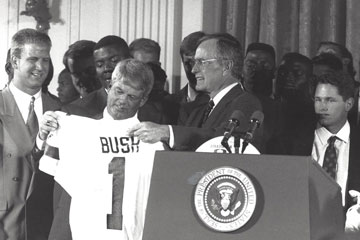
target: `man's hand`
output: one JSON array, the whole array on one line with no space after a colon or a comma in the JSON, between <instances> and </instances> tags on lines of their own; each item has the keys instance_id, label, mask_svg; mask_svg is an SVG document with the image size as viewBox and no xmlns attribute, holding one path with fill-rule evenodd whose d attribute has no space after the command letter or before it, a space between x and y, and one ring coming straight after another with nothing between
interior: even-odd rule
<instances>
[{"instance_id":1,"label":"man's hand","mask_svg":"<svg viewBox=\"0 0 360 240\"><path fill-rule=\"evenodd\" d=\"M357 203L350 207L348 210L346 214L346 221L345 228L345 232L355 232L360 233L360 192L354 190L350 190L349 192L350 196L356 199L357 201Z\"/></svg>"},{"instance_id":2,"label":"man's hand","mask_svg":"<svg viewBox=\"0 0 360 240\"><path fill-rule=\"evenodd\" d=\"M47 137L50 131L55 131L58 127L58 121L59 115L57 114L53 111L48 111L44 113L40 122L39 131L39 135L40 139L44 141Z\"/></svg>"},{"instance_id":3,"label":"man's hand","mask_svg":"<svg viewBox=\"0 0 360 240\"><path fill-rule=\"evenodd\" d=\"M169 126L165 125L162 125L150 122L142 122L138 124L137 124L130 129L128 131L128 135L137 137L142 141L148 143L155 143L160 141L167 142L168 142L170 137L170 133Z\"/></svg>"}]
</instances>

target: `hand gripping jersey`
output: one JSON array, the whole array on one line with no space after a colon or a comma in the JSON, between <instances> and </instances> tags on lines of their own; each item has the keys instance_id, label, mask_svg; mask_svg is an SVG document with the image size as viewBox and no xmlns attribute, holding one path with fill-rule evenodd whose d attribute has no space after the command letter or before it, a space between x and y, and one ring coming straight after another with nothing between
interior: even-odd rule
<instances>
[{"instance_id":1,"label":"hand gripping jersey","mask_svg":"<svg viewBox=\"0 0 360 240\"><path fill-rule=\"evenodd\" d=\"M68 116L60 112L59 129L48 136L47 144L44 155L40 161L40 169L45 172L54 175L55 179L72 197L70 212L70 225L74 240L93 239L105 239L109 240L116 239L141 239L144 225L145 214L155 151L163 149L162 143L147 144L134 137L129 137L125 134L128 128L139 122L136 118L121 120L109 120L105 119L97 120L72 115Z\"/></svg>"}]
</instances>

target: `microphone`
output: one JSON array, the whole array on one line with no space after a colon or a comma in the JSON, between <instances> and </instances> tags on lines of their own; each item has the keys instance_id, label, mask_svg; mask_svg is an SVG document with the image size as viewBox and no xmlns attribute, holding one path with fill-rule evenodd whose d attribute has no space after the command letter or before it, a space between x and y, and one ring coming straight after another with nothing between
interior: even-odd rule
<instances>
[{"instance_id":1,"label":"microphone","mask_svg":"<svg viewBox=\"0 0 360 240\"><path fill-rule=\"evenodd\" d=\"M245 117L243 113L239 110L235 110L232 114L228 123L227 127L225 129L227 130L224 132L224 136L221 142L222 146L225 147L228 152L231 153L230 146L229 148L228 141L229 139L232 135L234 131L240 124L240 119L244 119Z\"/></svg>"},{"instance_id":2,"label":"microphone","mask_svg":"<svg viewBox=\"0 0 360 240\"><path fill-rule=\"evenodd\" d=\"M259 128L262 123L264 118L264 114L260 111L255 111L252 115L250 119L250 125L249 129L246 133L244 137L244 140L242 145L242 149L241 153L243 153L245 150L247 146L252 140L255 132L257 128Z\"/></svg>"}]
</instances>

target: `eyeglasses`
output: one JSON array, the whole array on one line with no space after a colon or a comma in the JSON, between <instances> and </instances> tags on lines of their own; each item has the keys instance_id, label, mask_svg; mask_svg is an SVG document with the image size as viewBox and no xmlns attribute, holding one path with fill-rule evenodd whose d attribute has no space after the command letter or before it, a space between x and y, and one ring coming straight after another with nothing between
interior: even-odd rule
<instances>
[{"instance_id":1,"label":"eyeglasses","mask_svg":"<svg viewBox=\"0 0 360 240\"><path fill-rule=\"evenodd\" d=\"M216 58L212 58L210 59L195 59L193 60L194 66L197 66L202 67L206 65L208 63L213 62L221 59Z\"/></svg>"}]
</instances>

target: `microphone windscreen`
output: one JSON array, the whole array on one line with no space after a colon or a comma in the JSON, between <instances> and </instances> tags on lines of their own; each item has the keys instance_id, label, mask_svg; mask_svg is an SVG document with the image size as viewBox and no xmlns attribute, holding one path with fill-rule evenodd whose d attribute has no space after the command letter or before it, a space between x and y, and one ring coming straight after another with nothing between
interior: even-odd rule
<instances>
[{"instance_id":1,"label":"microphone windscreen","mask_svg":"<svg viewBox=\"0 0 360 240\"><path fill-rule=\"evenodd\" d=\"M245 118L245 116L242 111L238 110L235 110L232 114L230 118L232 120L236 120L240 122L244 122L243 121Z\"/></svg>"},{"instance_id":2,"label":"microphone windscreen","mask_svg":"<svg viewBox=\"0 0 360 240\"><path fill-rule=\"evenodd\" d=\"M264 118L264 114L260 111L256 111L252 114L251 119L251 121L256 120L260 126L261 123L262 124Z\"/></svg>"}]
</instances>

